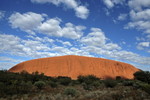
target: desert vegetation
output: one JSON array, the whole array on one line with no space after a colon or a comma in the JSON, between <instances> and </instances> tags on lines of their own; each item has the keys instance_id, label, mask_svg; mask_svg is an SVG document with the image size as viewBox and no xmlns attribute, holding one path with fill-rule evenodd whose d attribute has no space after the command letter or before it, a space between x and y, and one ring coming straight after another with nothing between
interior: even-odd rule
<instances>
[{"instance_id":1,"label":"desert vegetation","mask_svg":"<svg viewBox=\"0 0 150 100\"><path fill-rule=\"evenodd\" d=\"M77 80L73 80L69 77L64 76L52 77L46 76L42 73L35 72L31 74L30 74L25 71L20 72L22 73L14 73L3 70L1 70L0 73L0 100L150 100L150 72L146 71L139 71L135 73L134 74L134 80L124 79L119 76L116 76L116 79L107 79L103 80L93 75L82 76L78 76Z\"/></svg>"}]
</instances>

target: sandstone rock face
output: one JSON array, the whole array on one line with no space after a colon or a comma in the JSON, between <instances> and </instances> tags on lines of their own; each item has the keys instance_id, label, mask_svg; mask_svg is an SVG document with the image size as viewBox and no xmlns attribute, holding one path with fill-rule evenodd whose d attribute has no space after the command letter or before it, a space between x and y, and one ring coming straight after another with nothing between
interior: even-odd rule
<instances>
[{"instance_id":1,"label":"sandstone rock face","mask_svg":"<svg viewBox=\"0 0 150 100\"><path fill-rule=\"evenodd\" d=\"M116 61L100 58L89 57L79 56L69 55L67 56L63 56L44 58L36 59L27 61L20 63L13 67L8 71L13 72L20 72L24 70L25 70L30 73L38 71L39 73L43 73L48 76L67 76L73 78L71 79L75 79L80 75L94 75L98 77L103 79L110 78L115 78L116 76L120 76L125 78L132 79L133 77L133 72L134 74L137 70L138 71L140 70L131 65L126 63Z\"/></svg>"}]
</instances>

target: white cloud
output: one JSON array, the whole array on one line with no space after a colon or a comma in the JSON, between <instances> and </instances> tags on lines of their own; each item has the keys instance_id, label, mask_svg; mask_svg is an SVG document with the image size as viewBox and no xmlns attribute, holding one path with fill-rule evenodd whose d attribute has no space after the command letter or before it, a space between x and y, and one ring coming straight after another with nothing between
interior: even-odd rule
<instances>
[{"instance_id":1,"label":"white cloud","mask_svg":"<svg viewBox=\"0 0 150 100\"><path fill-rule=\"evenodd\" d=\"M8 62L0 62L0 70L7 70L16 65L16 63Z\"/></svg>"},{"instance_id":2,"label":"white cloud","mask_svg":"<svg viewBox=\"0 0 150 100\"><path fill-rule=\"evenodd\" d=\"M150 9L147 9L142 11L136 12L133 10L130 11L130 16L132 21L128 23L129 24L125 27L130 28L136 28L140 30L144 30L146 34L147 33L150 33Z\"/></svg>"},{"instance_id":3,"label":"white cloud","mask_svg":"<svg viewBox=\"0 0 150 100\"><path fill-rule=\"evenodd\" d=\"M109 8L112 8L114 5L114 3L110 0L103 0L104 4Z\"/></svg>"},{"instance_id":4,"label":"white cloud","mask_svg":"<svg viewBox=\"0 0 150 100\"><path fill-rule=\"evenodd\" d=\"M69 38L76 39L80 38L83 34L83 32L82 31L87 27L83 26L76 26L71 23L67 23L64 25L66 26L61 29L63 30L60 30L60 33L65 37Z\"/></svg>"},{"instance_id":5,"label":"white cloud","mask_svg":"<svg viewBox=\"0 0 150 100\"><path fill-rule=\"evenodd\" d=\"M61 41L63 45L64 46L59 46L54 42L56 41L48 42L50 38L46 37L42 38L34 36L35 37L31 36L29 36L31 37L27 39L29 40L22 39L18 37L13 35L1 34L0 35L0 47L3 47L1 48L0 49L0 53L8 54L13 55L27 57L39 58L44 57L57 56L69 54L70 56L70 54L75 55L73 54L78 55L83 55L81 54L88 55L89 55L89 53L85 51L81 50L77 48L76 49L72 49L70 48L69 50L68 46L70 47L72 44L70 42L66 41ZM12 59L7 59L10 60Z\"/></svg>"},{"instance_id":6,"label":"white cloud","mask_svg":"<svg viewBox=\"0 0 150 100\"><path fill-rule=\"evenodd\" d=\"M104 4L108 7L106 8L112 8L116 5L118 4L122 4L126 1L124 0L103 0Z\"/></svg>"},{"instance_id":7,"label":"white cloud","mask_svg":"<svg viewBox=\"0 0 150 100\"><path fill-rule=\"evenodd\" d=\"M106 44L101 48L103 48L107 50L112 50L121 49L121 47L117 44L112 43L108 43Z\"/></svg>"},{"instance_id":8,"label":"white cloud","mask_svg":"<svg viewBox=\"0 0 150 100\"><path fill-rule=\"evenodd\" d=\"M33 34L34 34L34 31L32 31L36 29L38 25L40 25L43 20L44 20L44 16L46 15L42 14L39 14L31 12L26 12L28 13L21 14L17 12L17 13L12 14L9 18L9 22L13 28L19 28L23 31Z\"/></svg>"},{"instance_id":9,"label":"white cloud","mask_svg":"<svg viewBox=\"0 0 150 100\"><path fill-rule=\"evenodd\" d=\"M40 32L47 35L51 36L60 37L64 37L73 39L77 39L80 38L83 34L83 32L82 31L86 28L83 26L76 26L71 23L66 23L64 27L61 27L60 24L60 19L56 18L58 19L54 18L56 19L50 19L43 23L38 27L39 32Z\"/></svg>"},{"instance_id":10,"label":"white cloud","mask_svg":"<svg viewBox=\"0 0 150 100\"><path fill-rule=\"evenodd\" d=\"M26 37L36 41L44 42L45 44L45 42L49 44L53 43L55 40L52 39L47 37L43 37L43 38L36 36L29 35L27 36Z\"/></svg>"},{"instance_id":11,"label":"white cloud","mask_svg":"<svg viewBox=\"0 0 150 100\"><path fill-rule=\"evenodd\" d=\"M36 33L40 33L48 35L48 36L63 37L74 39L78 39L79 38L83 35L83 30L87 27L83 26L77 25L79 26L74 25L71 23L66 23L65 26L61 26L60 23L61 25L61 19L60 19L56 17L57 18L46 19L45 16L47 15L43 14L39 14L31 12L28 12L23 14L17 13L12 14L9 18L9 21L13 29L14 28L19 28L19 29L28 33L34 34Z\"/></svg>"},{"instance_id":12,"label":"white cloud","mask_svg":"<svg viewBox=\"0 0 150 100\"><path fill-rule=\"evenodd\" d=\"M16 52L20 50L21 49L21 45L19 45L20 38L17 37L13 35L0 34L0 45L1 49L0 47L0 52L4 52L15 51ZM11 48L10 49L10 47L11 47Z\"/></svg>"},{"instance_id":13,"label":"white cloud","mask_svg":"<svg viewBox=\"0 0 150 100\"><path fill-rule=\"evenodd\" d=\"M121 14L118 16L118 20L122 21L126 19L127 18L127 14Z\"/></svg>"},{"instance_id":14,"label":"white cloud","mask_svg":"<svg viewBox=\"0 0 150 100\"><path fill-rule=\"evenodd\" d=\"M56 41L64 45L65 46L72 46L72 45L69 41L65 41L59 40L57 39Z\"/></svg>"},{"instance_id":15,"label":"white cloud","mask_svg":"<svg viewBox=\"0 0 150 100\"><path fill-rule=\"evenodd\" d=\"M124 51L117 51L113 53L114 54L110 56L115 57L119 60L125 61L129 61L135 63L146 65L148 65L146 66L150 65L150 61L149 63L150 57L144 57L132 52L127 51L123 50Z\"/></svg>"},{"instance_id":16,"label":"white cloud","mask_svg":"<svg viewBox=\"0 0 150 100\"><path fill-rule=\"evenodd\" d=\"M79 4L76 0L31 0L31 2L36 3L41 3L42 4L47 3L51 3L57 6L61 5L62 4L66 7L70 9L73 9L74 10L77 17L83 19L87 19L88 15L89 15L89 11L86 6L83 6Z\"/></svg>"},{"instance_id":17,"label":"white cloud","mask_svg":"<svg viewBox=\"0 0 150 100\"><path fill-rule=\"evenodd\" d=\"M129 22L127 26L124 28L128 28L126 29L131 28L135 28L139 30L144 30L144 33L150 33L150 21L141 21L143 20L139 21Z\"/></svg>"},{"instance_id":18,"label":"white cloud","mask_svg":"<svg viewBox=\"0 0 150 100\"><path fill-rule=\"evenodd\" d=\"M137 12L133 10L130 11L131 22L128 23L126 27L127 28L135 28L139 30L143 30L145 34L146 33L150 33L150 9L144 9L146 10L139 11Z\"/></svg>"},{"instance_id":19,"label":"white cloud","mask_svg":"<svg viewBox=\"0 0 150 100\"><path fill-rule=\"evenodd\" d=\"M72 44L68 41L64 42L62 42L63 45L68 46L72 46Z\"/></svg>"},{"instance_id":20,"label":"white cloud","mask_svg":"<svg viewBox=\"0 0 150 100\"><path fill-rule=\"evenodd\" d=\"M147 57L141 56L135 53L129 51L121 50L115 50L111 51L113 50L109 51L111 50L106 50L98 47L92 46L85 46L87 47L82 47L82 49L92 53L94 53L98 55L102 55L106 57L112 58L113 59L122 61L126 62L130 63L128 62L132 63L136 63L137 65L141 65L145 66L143 65L149 66L150 64L149 60L150 62L150 57Z\"/></svg>"},{"instance_id":21,"label":"white cloud","mask_svg":"<svg viewBox=\"0 0 150 100\"><path fill-rule=\"evenodd\" d=\"M1 34L0 35L0 52L3 53L14 55L21 56L32 56L30 57L41 56L37 54L39 53L37 52L46 52L50 50L50 49L46 43L43 43L39 41L33 40L24 40L20 38L13 35Z\"/></svg>"},{"instance_id":22,"label":"white cloud","mask_svg":"<svg viewBox=\"0 0 150 100\"><path fill-rule=\"evenodd\" d=\"M5 14L5 11L0 11L0 19L4 18Z\"/></svg>"},{"instance_id":23,"label":"white cloud","mask_svg":"<svg viewBox=\"0 0 150 100\"><path fill-rule=\"evenodd\" d=\"M135 29L144 31L144 33L147 33L147 37L149 35L150 31L150 1L148 0L130 0L128 3L129 6L131 10L130 12L130 16L131 20L125 27L127 29L131 28L135 28Z\"/></svg>"},{"instance_id":24,"label":"white cloud","mask_svg":"<svg viewBox=\"0 0 150 100\"><path fill-rule=\"evenodd\" d=\"M117 45L118 44L111 43L107 43L108 38L107 38L102 30L98 28L91 28L91 31L93 31L86 36L82 38L81 37L81 42L85 44L86 45L90 46L94 46L109 50L121 49L122 48Z\"/></svg>"},{"instance_id":25,"label":"white cloud","mask_svg":"<svg viewBox=\"0 0 150 100\"><path fill-rule=\"evenodd\" d=\"M61 20L57 18L52 18L54 19L50 19L42 23L40 23L42 24L38 26L38 29L40 33L47 34L47 35L52 36L60 37L63 35L59 32L61 29L60 24Z\"/></svg>"},{"instance_id":26,"label":"white cloud","mask_svg":"<svg viewBox=\"0 0 150 100\"><path fill-rule=\"evenodd\" d=\"M12 63L18 62L16 63L21 62L24 60L14 59L9 57L1 56L0 57L0 61L3 62L14 62Z\"/></svg>"},{"instance_id":27,"label":"white cloud","mask_svg":"<svg viewBox=\"0 0 150 100\"><path fill-rule=\"evenodd\" d=\"M81 42L87 45L81 47L81 50L87 51L91 53L95 53L97 55L101 55L111 58L122 61L125 61L138 64L144 65L148 66L150 64L149 59L150 61L150 57L144 57L137 54L129 51L123 50L122 49L118 44L112 43L110 41L110 43L106 40L110 40L105 36L104 32L102 32L102 30L97 28L93 28L91 33L90 33L86 36L82 38L81 37ZM145 46L147 46L146 43Z\"/></svg>"},{"instance_id":28,"label":"white cloud","mask_svg":"<svg viewBox=\"0 0 150 100\"><path fill-rule=\"evenodd\" d=\"M23 62L25 60L10 58L12 57L0 56L0 70L6 70L12 67L18 63Z\"/></svg>"},{"instance_id":29,"label":"white cloud","mask_svg":"<svg viewBox=\"0 0 150 100\"><path fill-rule=\"evenodd\" d=\"M89 13L89 10L84 6L80 6L75 9L76 13L76 16L83 19L86 19Z\"/></svg>"},{"instance_id":30,"label":"white cloud","mask_svg":"<svg viewBox=\"0 0 150 100\"><path fill-rule=\"evenodd\" d=\"M138 42L137 49L146 51L146 52L150 53L150 42L140 42L139 44Z\"/></svg>"},{"instance_id":31,"label":"white cloud","mask_svg":"<svg viewBox=\"0 0 150 100\"><path fill-rule=\"evenodd\" d=\"M142 9L142 8L146 7L150 7L150 1L148 0L130 0L128 3L129 7L132 9L136 10L137 11L141 11Z\"/></svg>"},{"instance_id":32,"label":"white cloud","mask_svg":"<svg viewBox=\"0 0 150 100\"><path fill-rule=\"evenodd\" d=\"M150 47L150 42L143 42L139 43L139 46L146 47Z\"/></svg>"},{"instance_id":33,"label":"white cloud","mask_svg":"<svg viewBox=\"0 0 150 100\"><path fill-rule=\"evenodd\" d=\"M136 12L133 10L130 11L130 16L133 21L140 20L150 20L150 9L144 9L146 10L141 10L143 11Z\"/></svg>"},{"instance_id":34,"label":"white cloud","mask_svg":"<svg viewBox=\"0 0 150 100\"><path fill-rule=\"evenodd\" d=\"M106 42L106 39L108 38L106 38L104 33L103 33L101 29L97 28L91 28L91 31L93 31L86 36L81 39L81 42L87 45L99 46L103 46Z\"/></svg>"}]
</instances>

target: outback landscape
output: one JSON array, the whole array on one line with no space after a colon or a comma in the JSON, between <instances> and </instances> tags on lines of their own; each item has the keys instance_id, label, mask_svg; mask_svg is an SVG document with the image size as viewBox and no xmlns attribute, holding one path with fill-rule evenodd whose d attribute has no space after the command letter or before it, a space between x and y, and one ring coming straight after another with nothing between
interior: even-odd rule
<instances>
[{"instance_id":1,"label":"outback landscape","mask_svg":"<svg viewBox=\"0 0 150 100\"><path fill-rule=\"evenodd\" d=\"M0 100L150 100L150 0L0 0Z\"/></svg>"},{"instance_id":2,"label":"outback landscape","mask_svg":"<svg viewBox=\"0 0 150 100\"><path fill-rule=\"evenodd\" d=\"M150 100L150 72L140 70L131 65L124 63L116 61L106 59L80 56L69 55L67 56L63 56L44 58L27 61L22 63L18 64L7 71L0 71L0 100ZM105 73L106 69L108 71Z\"/></svg>"}]
</instances>

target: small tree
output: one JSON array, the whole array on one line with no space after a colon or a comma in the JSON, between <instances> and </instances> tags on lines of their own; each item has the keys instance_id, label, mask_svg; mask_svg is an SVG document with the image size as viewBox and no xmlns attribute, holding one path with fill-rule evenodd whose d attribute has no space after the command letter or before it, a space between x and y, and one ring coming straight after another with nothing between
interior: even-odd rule
<instances>
[{"instance_id":1,"label":"small tree","mask_svg":"<svg viewBox=\"0 0 150 100\"><path fill-rule=\"evenodd\" d=\"M57 78L61 85L65 85L66 86L70 84L71 82L71 78L70 77L66 77L58 76L58 78Z\"/></svg>"},{"instance_id":2,"label":"small tree","mask_svg":"<svg viewBox=\"0 0 150 100\"><path fill-rule=\"evenodd\" d=\"M45 86L45 82L42 81L38 81L33 84L37 87L39 88L37 89L41 89Z\"/></svg>"},{"instance_id":3,"label":"small tree","mask_svg":"<svg viewBox=\"0 0 150 100\"><path fill-rule=\"evenodd\" d=\"M116 80L120 80L118 81L122 80L122 77L121 76L116 76Z\"/></svg>"},{"instance_id":4,"label":"small tree","mask_svg":"<svg viewBox=\"0 0 150 100\"><path fill-rule=\"evenodd\" d=\"M143 82L150 84L150 72L148 71L139 71L134 73L134 78Z\"/></svg>"},{"instance_id":5,"label":"small tree","mask_svg":"<svg viewBox=\"0 0 150 100\"><path fill-rule=\"evenodd\" d=\"M56 88L57 87L57 83L52 81L49 81L48 83L52 88Z\"/></svg>"},{"instance_id":6,"label":"small tree","mask_svg":"<svg viewBox=\"0 0 150 100\"><path fill-rule=\"evenodd\" d=\"M77 77L79 78L77 80L81 83L91 84L95 81L99 81L101 79L96 77L97 76L92 75L82 76L81 75Z\"/></svg>"},{"instance_id":7,"label":"small tree","mask_svg":"<svg viewBox=\"0 0 150 100\"><path fill-rule=\"evenodd\" d=\"M104 83L106 87L108 87L112 88L116 86L117 84L118 83L114 80L108 79L109 80L105 80Z\"/></svg>"},{"instance_id":8,"label":"small tree","mask_svg":"<svg viewBox=\"0 0 150 100\"><path fill-rule=\"evenodd\" d=\"M71 95L73 98L73 96L77 96L78 95L78 91L76 89L72 88L67 88L64 90L64 94L67 95Z\"/></svg>"}]
</instances>

